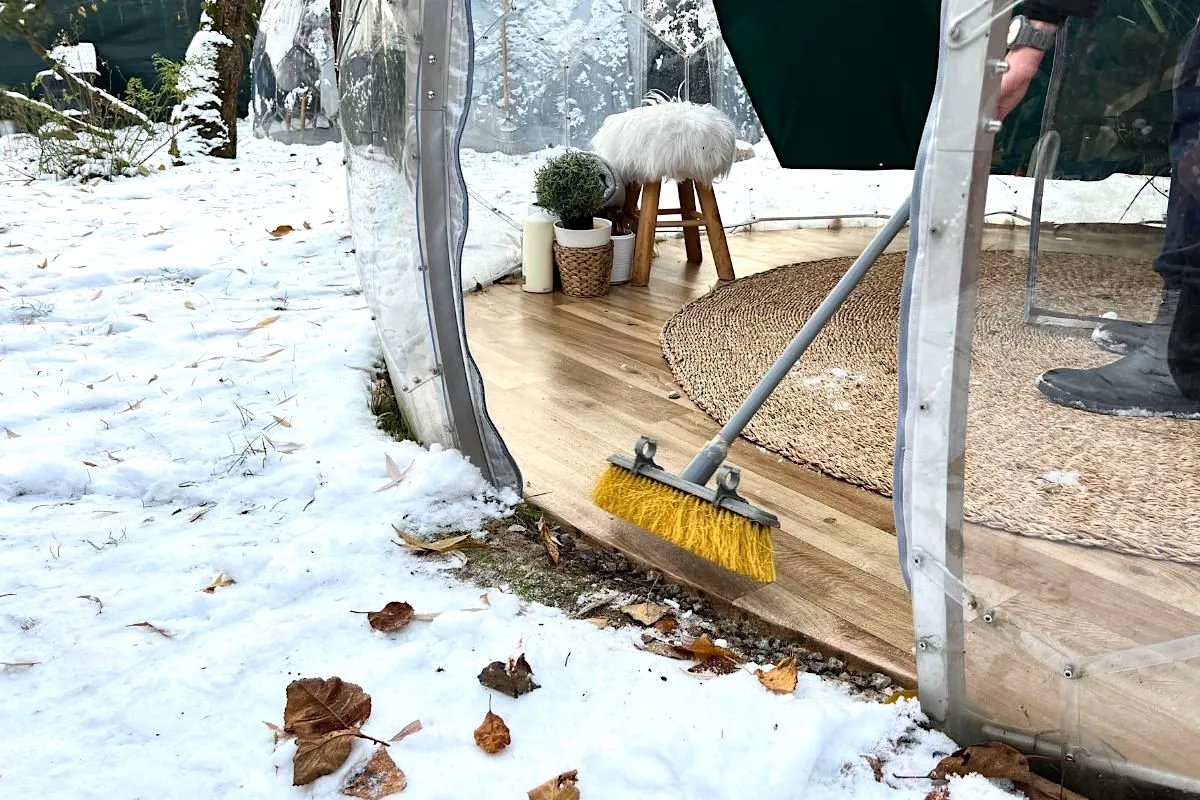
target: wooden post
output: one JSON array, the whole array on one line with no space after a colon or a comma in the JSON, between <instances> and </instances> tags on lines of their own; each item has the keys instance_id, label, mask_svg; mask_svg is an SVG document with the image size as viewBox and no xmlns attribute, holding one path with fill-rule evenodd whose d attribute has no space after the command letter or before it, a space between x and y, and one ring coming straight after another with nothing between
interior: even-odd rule
<instances>
[{"instance_id":1,"label":"wooden post","mask_svg":"<svg viewBox=\"0 0 1200 800\"><path fill-rule=\"evenodd\" d=\"M707 229L709 244L716 267L719 281L735 281L735 275L731 257L715 195L711 187L702 183L695 183L696 189L699 196L701 215Z\"/></svg>"},{"instance_id":2,"label":"wooden post","mask_svg":"<svg viewBox=\"0 0 1200 800\"><path fill-rule=\"evenodd\" d=\"M648 286L653 256L657 226L657 219L661 188L661 181L644 184L636 238L634 263L630 284L636 287Z\"/></svg>"},{"instance_id":3,"label":"wooden post","mask_svg":"<svg viewBox=\"0 0 1200 800\"><path fill-rule=\"evenodd\" d=\"M678 189L681 213L682 221L696 220L702 218L696 214L696 191L694 182L690 179L678 182ZM687 262L697 264L702 263L703 259L700 235L698 227L684 225L683 230Z\"/></svg>"}]
</instances>

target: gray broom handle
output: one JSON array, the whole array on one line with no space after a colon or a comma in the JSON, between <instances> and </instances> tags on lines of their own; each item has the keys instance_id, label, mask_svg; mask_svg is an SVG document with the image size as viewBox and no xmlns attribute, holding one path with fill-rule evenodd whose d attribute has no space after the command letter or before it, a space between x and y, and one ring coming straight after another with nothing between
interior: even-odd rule
<instances>
[{"instance_id":1,"label":"gray broom handle","mask_svg":"<svg viewBox=\"0 0 1200 800\"><path fill-rule=\"evenodd\" d=\"M878 259L909 221L911 196L909 197L875 236L768 370L717 436L699 452L680 476L684 480L700 485L706 484L726 457L730 443L737 438L769 397L775 390Z\"/></svg>"}]
</instances>

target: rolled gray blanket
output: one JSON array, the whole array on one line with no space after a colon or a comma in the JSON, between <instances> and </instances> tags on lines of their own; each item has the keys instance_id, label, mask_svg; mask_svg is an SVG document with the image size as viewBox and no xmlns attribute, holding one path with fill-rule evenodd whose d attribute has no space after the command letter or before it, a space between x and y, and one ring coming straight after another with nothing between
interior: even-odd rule
<instances>
[{"instance_id":1,"label":"rolled gray blanket","mask_svg":"<svg viewBox=\"0 0 1200 800\"><path fill-rule=\"evenodd\" d=\"M595 161L605 187L604 204L605 209L619 208L624 204L625 186L619 176L609 162L596 153L588 152L587 154Z\"/></svg>"}]
</instances>

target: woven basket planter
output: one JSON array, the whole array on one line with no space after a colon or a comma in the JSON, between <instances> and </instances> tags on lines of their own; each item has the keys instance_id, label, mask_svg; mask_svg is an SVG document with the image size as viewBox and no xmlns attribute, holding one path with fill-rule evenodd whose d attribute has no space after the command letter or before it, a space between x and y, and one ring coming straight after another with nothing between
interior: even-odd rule
<instances>
[{"instance_id":1,"label":"woven basket planter","mask_svg":"<svg viewBox=\"0 0 1200 800\"><path fill-rule=\"evenodd\" d=\"M608 294L610 290L614 248L611 242L600 247L588 248L564 248L556 242L554 246L554 257L559 270L564 294L575 297L600 297Z\"/></svg>"}]
</instances>

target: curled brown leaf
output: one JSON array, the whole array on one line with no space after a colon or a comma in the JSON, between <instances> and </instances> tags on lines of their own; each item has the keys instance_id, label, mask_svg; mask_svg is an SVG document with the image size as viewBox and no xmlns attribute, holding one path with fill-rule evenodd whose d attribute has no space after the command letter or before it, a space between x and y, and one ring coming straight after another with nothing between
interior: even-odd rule
<instances>
[{"instance_id":1,"label":"curled brown leaf","mask_svg":"<svg viewBox=\"0 0 1200 800\"><path fill-rule=\"evenodd\" d=\"M397 601L393 601L386 604L383 609L373 612L366 612L367 619L371 628L382 633L391 633L403 629L414 619L414 610L409 603ZM365 613L363 612L351 612L355 613Z\"/></svg>"},{"instance_id":2,"label":"curled brown leaf","mask_svg":"<svg viewBox=\"0 0 1200 800\"><path fill-rule=\"evenodd\" d=\"M789 694L794 692L798 682L798 669L795 659L790 657L784 659L769 671L756 670L756 675L762 685L770 691L781 694Z\"/></svg>"},{"instance_id":3,"label":"curled brown leaf","mask_svg":"<svg viewBox=\"0 0 1200 800\"><path fill-rule=\"evenodd\" d=\"M493 755L498 753L511 744L511 734L503 719L489 710L480 726L474 731L474 737L477 745L487 753Z\"/></svg>"}]
</instances>

